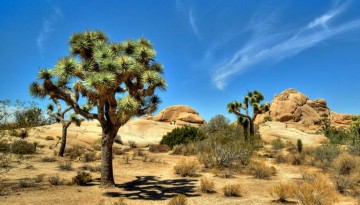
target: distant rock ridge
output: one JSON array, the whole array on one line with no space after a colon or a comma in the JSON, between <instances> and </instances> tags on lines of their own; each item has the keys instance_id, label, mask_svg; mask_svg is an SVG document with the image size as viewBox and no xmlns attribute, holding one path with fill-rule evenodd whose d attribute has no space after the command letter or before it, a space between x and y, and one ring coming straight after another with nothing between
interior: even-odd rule
<instances>
[{"instance_id":1,"label":"distant rock ridge","mask_svg":"<svg viewBox=\"0 0 360 205\"><path fill-rule=\"evenodd\" d=\"M257 117L255 123L261 124L266 116L270 116L272 120L285 123L290 126L305 132L312 133L320 128L321 124L321 119L324 114L329 117L333 126L341 127L348 126L352 119L352 116L348 114L341 114L331 111L327 104L326 100L321 98L313 100L310 99L302 93L292 88L285 90L279 94L275 95L275 96L271 103L270 110L267 112Z\"/></svg>"}]
</instances>

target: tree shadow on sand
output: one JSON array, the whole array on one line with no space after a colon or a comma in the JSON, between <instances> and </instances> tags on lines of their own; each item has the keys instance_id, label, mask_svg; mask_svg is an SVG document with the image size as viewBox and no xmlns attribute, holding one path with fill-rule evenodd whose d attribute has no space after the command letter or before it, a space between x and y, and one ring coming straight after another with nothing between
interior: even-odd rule
<instances>
[{"instance_id":1,"label":"tree shadow on sand","mask_svg":"<svg viewBox=\"0 0 360 205\"><path fill-rule=\"evenodd\" d=\"M136 176L137 179L123 184L118 184L116 187L124 189L125 193L115 192L107 192L103 194L111 197L117 197L122 196L130 199L149 200L165 200L173 197L179 195L177 194L182 194L189 197L201 196L196 193L196 186L195 184L197 180L193 179L183 179L161 180L154 176Z\"/></svg>"}]
</instances>

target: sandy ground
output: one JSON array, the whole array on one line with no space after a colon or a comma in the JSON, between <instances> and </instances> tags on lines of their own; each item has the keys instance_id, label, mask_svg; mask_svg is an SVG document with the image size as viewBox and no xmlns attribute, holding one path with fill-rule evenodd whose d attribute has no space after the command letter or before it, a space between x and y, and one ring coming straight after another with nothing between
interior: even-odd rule
<instances>
[{"instance_id":1,"label":"sandy ground","mask_svg":"<svg viewBox=\"0 0 360 205\"><path fill-rule=\"evenodd\" d=\"M13 186L7 190L7 194L0 196L0 204L13 205L17 204L22 205L44 205L63 204L70 205L81 204L96 205L103 199L108 202L114 202L121 196L125 197L127 203L131 205L138 204L150 205L157 204L167 204L170 198L182 193L188 197L188 204L207 205L266 204L278 204L273 202L274 198L270 196L269 191L270 187L279 182L295 181L301 179L301 171L299 166L294 166L283 164L275 166L277 170L277 175L268 180L256 179L252 176L244 174L235 174L233 178L226 179L217 177L211 171L199 171L200 177L180 177L174 173L173 167L184 159L191 160L196 160L196 157L188 157L172 155L168 153L150 153L149 155L157 159L157 162L145 162L139 157L130 160L129 164L126 164L123 155L115 155L113 162L116 187L112 188L99 188L99 173L91 173L94 180L91 185L83 187L75 185L71 185L53 186L48 183L48 177L57 175L69 182L75 176L80 167L85 163L77 159L72 162L74 169L73 171L62 171L58 168L59 163L70 159L66 158L56 157L57 162L42 162L41 159L45 156L53 156L53 150L49 148L55 141L46 141L44 137L32 136L28 141L36 141L46 146L38 149L38 154L24 157L14 168L4 175L0 176ZM197 189L201 176L205 176L214 181L216 192L211 194L198 193ZM243 190L243 197L224 197L221 188L229 184L240 184ZM18 184L19 180L26 177L33 178L40 174L44 174L45 178L43 182L37 183L35 187L25 188L20 188ZM349 205L357 204L354 198L341 196L338 204ZM266 159L266 164L274 164L272 159ZM99 160L89 163L93 165L100 164ZM128 154L132 159L132 150ZM310 166L303 169L315 169ZM34 167L31 169L26 168L30 165ZM146 152L147 148L141 148Z\"/></svg>"}]
</instances>

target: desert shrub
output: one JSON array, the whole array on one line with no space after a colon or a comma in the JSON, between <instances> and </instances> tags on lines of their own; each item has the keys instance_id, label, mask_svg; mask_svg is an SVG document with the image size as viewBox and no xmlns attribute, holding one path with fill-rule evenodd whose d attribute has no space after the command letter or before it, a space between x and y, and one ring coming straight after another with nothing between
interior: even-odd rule
<instances>
[{"instance_id":1,"label":"desert shrub","mask_svg":"<svg viewBox=\"0 0 360 205\"><path fill-rule=\"evenodd\" d=\"M185 127L178 127L174 129L170 132L163 136L162 141L161 139L160 144L165 144L172 148L174 146L180 144L188 144L188 143L197 141L205 139L205 135L202 131L197 128L188 126L183 126Z\"/></svg>"},{"instance_id":2,"label":"desert shrub","mask_svg":"<svg viewBox=\"0 0 360 205\"><path fill-rule=\"evenodd\" d=\"M46 136L45 140L49 140L48 141L56 139L52 136Z\"/></svg>"},{"instance_id":3,"label":"desert shrub","mask_svg":"<svg viewBox=\"0 0 360 205\"><path fill-rule=\"evenodd\" d=\"M241 197L242 195L242 190L240 184L237 184L233 185L228 185L224 187L223 187L222 191L223 191L224 196L229 197L231 196L236 197Z\"/></svg>"},{"instance_id":4,"label":"desert shrub","mask_svg":"<svg viewBox=\"0 0 360 205\"><path fill-rule=\"evenodd\" d=\"M272 119L270 116L265 116L263 120L263 123L270 121L271 123Z\"/></svg>"},{"instance_id":5,"label":"desert shrub","mask_svg":"<svg viewBox=\"0 0 360 205\"><path fill-rule=\"evenodd\" d=\"M64 181L58 176L52 176L48 178L49 183L52 185L56 186L63 185L64 183Z\"/></svg>"},{"instance_id":6,"label":"desert shrub","mask_svg":"<svg viewBox=\"0 0 360 205\"><path fill-rule=\"evenodd\" d=\"M81 170L93 172L100 172L101 170L101 165L94 165L84 164L86 165L82 165L80 168Z\"/></svg>"},{"instance_id":7,"label":"desert shrub","mask_svg":"<svg viewBox=\"0 0 360 205\"><path fill-rule=\"evenodd\" d=\"M347 195L352 194L353 192L353 190L356 186L357 181L359 180L359 176L357 175L350 175L352 176L344 175L335 175L333 179L333 184L334 184L337 191L342 194Z\"/></svg>"},{"instance_id":8,"label":"desert shrub","mask_svg":"<svg viewBox=\"0 0 360 205\"><path fill-rule=\"evenodd\" d=\"M133 148L137 148L138 147L135 141L128 141L129 147L133 149Z\"/></svg>"},{"instance_id":9,"label":"desert shrub","mask_svg":"<svg viewBox=\"0 0 360 205\"><path fill-rule=\"evenodd\" d=\"M130 160L130 159L129 155L124 155L123 158L125 164L129 164Z\"/></svg>"},{"instance_id":10,"label":"desert shrub","mask_svg":"<svg viewBox=\"0 0 360 205\"><path fill-rule=\"evenodd\" d=\"M276 174L276 170L274 166L269 166L265 165L265 163L261 161L255 161L253 162L252 162L250 167L252 175L256 178L263 179L268 179L272 176Z\"/></svg>"},{"instance_id":11,"label":"desert shrub","mask_svg":"<svg viewBox=\"0 0 360 205\"><path fill-rule=\"evenodd\" d=\"M0 153L7 153L11 151L11 147L10 144L5 141L2 141L1 139L0 144Z\"/></svg>"},{"instance_id":12,"label":"desert shrub","mask_svg":"<svg viewBox=\"0 0 360 205\"><path fill-rule=\"evenodd\" d=\"M42 110L39 108L35 107L31 107L29 108L23 108L19 110L16 110L14 114L15 122L16 126L19 127L24 128L31 127L44 125L48 123L47 121L42 114Z\"/></svg>"},{"instance_id":13,"label":"desert shrub","mask_svg":"<svg viewBox=\"0 0 360 205\"><path fill-rule=\"evenodd\" d=\"M288 161L288 157L283 154L282 152L278 152L277 154L276 152L275 158L275 162L279 164L282 163L287 163Z\"/></svg>"},{"instance_id":14,"label":"desert shrub","mask_svg":"<svg viewBox=\"0 0 360 205\"><path fill-rule=\"evenodd\" d=\"M351 134L349 130L345 128L338 128L330 126L325 132L324 131L325 136L329 139L331 144L346 144L349 140L350 134Z\"/></svg>"},{"instance_id":15,"label":"desert shrub","mask_svg":"<svg viewBox=\"0 0 360 205\"><path fill-rule=\"evenodd\" d=\"M27 141L21 140L15 140L11 145L11 152L15 154L21 154L19 155L30 154L34 154L36 151L36 144L34 143L28 143Z\"/></svg>"},{"instance_id":16,"label":"desert shrub","mask_svg":"<svg viewBox=\"0 0 360 205\"><path fill-rule=\"evenodd\" d=\"M282 182L275 184L269 191L271 196L275 198L276 198L277 201L282 202L287 202L289 198L293 197L293 188L294 188L293 184L289 183L280 183Z\"/></svg>"},{"instance_id":17,"label":"desert shrub","mask_svg":"<svg viewBox=\"0 0 360 205\"><path fill-rule=\"evenodd\" d=\"M170 151L170 147L164 144L160 144L158 145L150 145L149 148L149 152L158 153L164 153Z\"/></svg>"},{"instance_id":18,"label":"desert shrub","mask_svg":"<svg viewBox=\"0 0 360 205\"><path fill-rule=\"evenodd\" d=\"M338 145L328 144L329 145L324 145L317 147L314 151L313 156L315 163L315 165L325 169L329 168L333 160L341 153L340 149Z\"/></svg>"},{"instance_id":19,"label":"desert shrub","mask_svg":"<svg viewBox=\"0 0 360 205\"><path fill-rule=\"evenodd\" d=\"M174 166L175 173L181 175L183 177L189 176L192 177L196 176L197 168L198 170L196 162L192 161L188 161L182 160L179 165Z\"/></svg>"},{"instance_id":20,"label":"desert shrub","mask_svg":"<svg viewBox=\"0 0 360 205\"><path fill-rule=\"evenodd\" d=\"M0 196L4 195L5 193L5 189L7 188L7 184L4 180L0 179Z\"/></svg>"},{"instance_id":21,"label":"desert shrub","mask_svg":"<svg viewBox=\"0 0 360 205\"><path fill-rule=\"evenodd\" d=\"M101 137L97 139L96 139L93 144L92 146L94 150L101 151L101 144L102 138Z\"/></svg>"},{"instance_id":22,"label":"desert shrub","mask_svg":"<svg viewBox=\"0 0 360 205\"><path fill-rule=\"evenodd\" d=\"M34 180L37 184L38 183L42 182L45 176L44 174L40 174L36 176Z\"/></svg>"},{"instance_id":23,"label":"desert shrub","mask_svg":"<svg viewBox=\"0 0 360 205\"><path fill-rule=\"evenodd\" d=\"M207 134L211 133L215 133L228 128L230 125L231 127L230 123L231 123L229 119L222 115L217 115L210 119L208 123L201 126L200 129L201 130Z\"/></svg>"},{"instance_id":24,"label":"desert shrub","mask_svg":"<svg viewBox=\"0 0 360 205\"><path fill-rule=\"evenodd\" d=\"M92 181L92 177L90 173L82 171L80 171L80 173L79 171L75 177L73 177L72 181L78 185L83 186L87 185L88 183Z\"/></svg>"},{"instance_id":25,"label":"desert shrub","mask_svg":"<svg viewBox=\"0 0 360 205\"><path fill-rule=\"evenodd\" d=\"M172 198L168 203L168 205L187 205L187 199L184 195L181 194L177 195L178 196Z\"/></svg>"},{"instance_id":26,"label":"desert shrub","mask_svg":"<svg viewBox=\"0 0 360 205\"><path fill-rule=\"evenodd\" d=\"M300 154L302 152L303 148L302 140L300 139L298 139L297 142L297 150Z\"/></svg>"},{"instance_id":27,"label":"desert shrub","mask_svg":"<svg viewBox=\"0 0 360 205\"><path fill-rule=\"evenodd\" d=\"M273 149L276 150L280 150L284 148L285 148L285 144L279 137L278 139L272 140L271 143Z\"/></svg>"},{"instance_id":28,"label":"desert shrub","mask_svg":"<svg viewBox=\"0 0 360 205\"><path fill-rule=\"evenodd\" d=\"M198 154L199 150L198 147L198 143L194 142L186 144L183 144L175 145L172 150L171 154L178 155L182 155L187 156L194 155Z\"/></svg>"},{"instance_id":29,"label":"desert shrub","mask_svg":"<svg viewBox=\"0 0 360 205\"><path fill-rule=\"evenodd\" d=\"M306 181L299 184L294 189L294 196L299 200L301 204L306 205L330 205L336 202L337 200L337 196L334 188L331 183L328 182L324 176L318 175L311 181Z\"/></svg>"},{"instance_id":30,"label":"desert shrub","mask_svg":"<svg viewBox=\"0 0 360 205\"><path fill-rule=\"evenodd\" d=\"M91 162L96 160L96 153L94 152L88 152L84 154L83 157L83 161L86 162Z\"/></svg>"},{"instance_id":31,"label":"desert shrub","mask_svg":"<svg viewBox=\"0 0 360 205\"><path fill-rule=\"evenodd\" d=\"M360 162L359 158L350 155L346 153L342 154L340 154L333 162L333 167L336 173L340 175L350 175L354 170L360 166ZM360 169L359 170L360 172Z\"/></svg>"},{"instance_id":32,"label":"desert shrub","mask_svg":"<svg viewBox=\"0 0 360 205\"><path fill-rule=\"evenodd\" d=\"M24 188L34 187L35 185L34 180L29 178L22 178L24 179L20 179L19 182L19 187Z\"/></svg>"},{"instance_id":33,"label":"desert shrub","mask_svg":"<svg viewBox=\"0 0 360 205\"><path fill-rule=\"evenodd\" d=\"M63 162L59 164L59 169L63 171L71 171L73 170L72 163L69 161L65 161L67 162Z\"/></svg>"},{"instance_id":34,"label":"desert shrub","mask_svg":"<svg viewBox=\"0 0 360 205\"><path fill-rule=\"evenodd\" d=\"M305 159L305 155L300 153L295 153L297 154L293 154L289 155L289 160L292 165L300 165L304 164Z\"/></svg>"},{"instance_id":35,"label":"desert shrub","mask_svg":"<svg viewBox=\"0 0 360 205\"><path fill-rule=\"evenodd\" d=\"M71 158L69 159L73 160L79 158L85 153L85 150L83 148L76 146L73 147L66 150L67 155Z\"/></svg>"},{"instance_id":36,"label":"desert shrub","mask_svg":"<svg viewBox=\"0 0 360 205\"><path fill-rule=\"evenodd\" d=\"M3 173L7 172L13 167L13 163L11 155L7 154L0 154L0 174Z\"/></svg>"},{"instance_id":37,"label":"desert shrub","mask_svg":"<svg viewBox=\"0 0 360 205\"><path fill-rule=\"evenodd\" d=\"M56 158L54 157L44 156L46 157L41 158L41 161L44 162L55 162L56 160Z\"/></svg>"},{"instance_id":38,"label":"desert shrub","mask_svg":"<svg viewBox=\"0 0 360 205\"><path fill-rule=\"evenodd\" d=\"M203 176L200 180L200 184L198 188L200 192L207 193L213 193L214 191L214 182L209 180L208 178L204 177Z\"/></svg>"},{"instance_id":39,"label":"desert shrub","mask_svg":"<svg viewBox=\"0 0 360 205\"><path fill-rule=\"evenodd\" d=\"M216 139L210 138L201 142L199 147L200 151L199 158L200 162L204 164L206 168L207 167L212 168L212 167L221 168L228 167L226 168L235 167L240 167L248 164L255 148L252 145L241 140L228 141L222 142L218 142Z\"/></svg>"}]
</instances>

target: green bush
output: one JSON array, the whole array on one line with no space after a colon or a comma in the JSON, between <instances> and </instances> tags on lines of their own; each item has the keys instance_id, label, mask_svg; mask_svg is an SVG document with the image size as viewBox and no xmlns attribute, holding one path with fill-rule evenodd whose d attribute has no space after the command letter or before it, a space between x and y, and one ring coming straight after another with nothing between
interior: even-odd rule
<instances>
[{"instance_id":1,"label":"green bush","mask_svg":"<svg viewBox=\"0 0 360 205\"><path fill-rule=\"evenodd\" d=\"M77 185L84 186L88 184L88 183L92 181L92 177L90 173L82 171L78 172L76 176L73 178L73 182L77 184Z\"/></svg>"},{"instance_id":2,"label":"green bush","mask_svg":"<svg viewBox=\"0 0 360 205\"><path fill-rule=\"evenodd\" d=\"M315 161L315 165L316 165L324 169L325 169L329 168L333 160L339 155L340 155L341 151L338 145L330 144L326 144L328 145L323 145L318 147L314 150L313 157Z\"/></svg>"},{"instance_id":3,"label":"green bush","mask_svg":"<svg viewBox=\"0 0 360 205\"><path fill-rule=\"evenodd\" d=\"M170 132L165 135L160 142L160 144L165 144L172 148L174 146L180 144L188 144L188 143L197 141L205 139L205 134L197 128L188 126L184 126L179 128L179 127L174 129Z\"/></svg>"},{"instance_id":4,"label":"green bush","mask_svg":"<svg viewBox=\"0 0 360 205\"><path fill-rule=\"evenodd\" d=\"M325 133L325 136L329 139L331 144L346 144L349 142L351 133L349 129L343 128L330 127Z\"/></svg>"},{"instance_id":5,"label":"green bush","mask_svg":"<svg viewBox=\"0 0 360 205\"><path fill-rule=\"evenodd\" d=\"M273 149L276 150L280 150L284 148L285 148L286 145L285 144L279 137L278 139L272 140L271 143Z\"/></svg>"},{"instance_id":6,"label":"green bush","mask_svg":"<svg viewBox=\"0 0 360 205\"><path fill-rule=\"evenodd\" d=\"M11 145L11 152L15 154L22 154L20 155L29 154L34 154L36 151L37 144L35 143L28 143L27 141L21 140L15 140Z\"/></svg>"}]
</instances>

